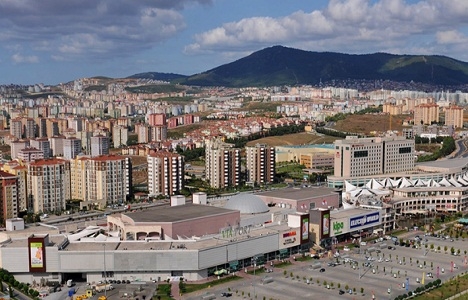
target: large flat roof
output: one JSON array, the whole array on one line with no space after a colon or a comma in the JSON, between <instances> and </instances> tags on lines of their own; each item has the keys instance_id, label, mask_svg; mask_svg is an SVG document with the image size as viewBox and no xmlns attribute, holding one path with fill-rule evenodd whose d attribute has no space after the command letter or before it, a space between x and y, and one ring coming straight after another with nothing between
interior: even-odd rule
<instances>
[{"instance_id":1,"label":"large flat roof","mask_svg":"<svg viewBox=\"0 0 468 300\"><path fill-rule=\"evenodd\" d=\"M280 198L289 200L293 200L297 201L310 199L318 197L322 197L327 195L336 194L335 189L322 186L310 186L312 187L298 188L290 188L280 189L272 191L258 193L255 195L266 197Z\"/></svg>"},{"instance_id":2,"label":"large flat roof","mask_svg":"<svg viewBox=\"0 0 468 300\"><path fill-rule=\"evenodd\" d=\"M352 208L350 209L334 210L330 211L330 217L333 219L343 218L350 217L361 214L366 213L370 213L376 210L363 209L357 208Z\"/></svg>"},{"instance_id":3,"label":"large flat roof","mask_svg":"<svg viewBox=\"0 0 468 300\"><path fill-rule=\"evenodd\" d=\"M134 220L135 223L146 222L176 222L185 221L193 219L197 219L215 215L229 214L237 211L214 206L193 204L184 204L186 205L172 206L162 206L155 209L142 211L138 211L131 213L124 213L129 217Z\"/></svg>"}]
</instances>

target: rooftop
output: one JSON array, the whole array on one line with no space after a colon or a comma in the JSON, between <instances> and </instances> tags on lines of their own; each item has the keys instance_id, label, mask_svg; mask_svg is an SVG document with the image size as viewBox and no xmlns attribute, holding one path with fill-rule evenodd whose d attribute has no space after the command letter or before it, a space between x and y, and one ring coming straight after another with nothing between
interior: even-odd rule
<instances>
[{"instance_id":1,"label":"rooftop","mask_svg":"<svg viewBox=\"0 0 468 300\"><path fill-rule=\"evenodd\" d=\"M198 219L203 218L209 216L226 214L230 214L237 211L213 206L205 205L189 204L185 204L185 205L162 207L152 210L139 211L132 213L124 214L134 220L135 223L146 222L178 222L185 221L193 219Z\"/></svg>"},{"instance_id":2,"label":"rooftop","mask_svg":"<svg viewBox=\"0 0 468 300\"><path fill-rule=\"evenodd\" d=\"M311 186L313 187L299 188L288 188L271 191L263 192L257 194L258 196L263 197L279 198L298 201L310 199L318 197L322 197L327 195L336 194L335 189L322 186Z\"/></svg>"}]
</instances>

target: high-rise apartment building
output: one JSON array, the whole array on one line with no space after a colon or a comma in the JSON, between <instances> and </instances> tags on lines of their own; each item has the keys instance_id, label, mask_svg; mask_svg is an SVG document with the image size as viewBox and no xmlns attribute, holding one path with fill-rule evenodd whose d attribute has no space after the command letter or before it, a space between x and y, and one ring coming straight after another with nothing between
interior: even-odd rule
<instances>
[{"instance_id":1,"label":"high-rise apartment building","mask_svg":"<svg viewBox=\"0 0 468 300\"><path fill-rule=\"evenodd\" d=\"M109 138L106 136L102 135L99 135L91 137L91 151L90 153L92 157L103 155L108 155L109 153Z\"/></svg>"},{"instance_id":2,"label":"high-rise apartment building","mask_svg":"<svg viewBox=\"0 0 468 300\"><path fill-rule=\"evenodd\" d=\"M18 217L19 208L18 199L17 183L18 179L15 175L2 171L0 171L0 214L1 222L4 226L6 219L9 219Z\"/></svg>"},{"instance_id":3,"label":"high-rise apartment building","mask_svg":"<svg viewBox=\"0 0 468 300\"><path fill-rule=\"evenodd\" d=\"M65 209L67 200L70 200L70 164L68 161L61 159L54 158L52 159L37 160L28 164L27 179L27 200L31 205L35 213L42 212L50 212L61 211Z\"/></svg>"},{"instance_id":4,"label":"high-rise apartment building","mask_svg":"<svg viewBox=\"0 0 468 300\"><path fill-rule=\"evenodd\" d=\"M1 166L1 170L7 173L15 175L17 178L17 187L18 209L19 212L24 212L30 209L32 210L32 206L29 208L26 200L27 198L27 168L24 163L16 160L13 160L6 163Z\"/></svg>"},{"instance_id":5,"label":"high-rise apartment building","mask_svg":"<svg viewBox=\"0 0 468 300\"><path fill-rule=\"evenodd\" d=\"M222 188L234 186L238 186L240 183L241 160L240 153L240 149L233 148L233 144L227 144L218 139L214 139L206 143L205 158L205 165L206 179L209 180L210 186L214 188Z\"/></svg>"},{"instance_id":6,"label":"high-rise apartment building","mask_svg":"<svg viewBox=\"0 0 468 300\"><path fill-rule=\"evenodd\" d=\"M153 142L158 142L165 141L167 138L167 125L156 125L150 127L150 141Z\"/></svg>"},{"instance_id":7,"label":"high-rise apartment building","mask_svg":"<svg viewBox=\"0 0 468 300\"><path fill-rule=\"evenodd\" d=\"M11 119L10 122L10 135L14 136L17 139L21 139L23 134L23 126L22 122L20 118L16 118L18 119Z\"/></svg>"},{"instance_id":8,"label":"high-rise apartment building","mask_svg":"<svg viewBox=\"0 0 468 300\"><path fill-rule=\"evenodd\" d=\"M74 158L83 151L82 150L81 140L75 137L70 137L63 140L63 154L64 158L69 160Z\"/></svg>"},{"instance_id":9,"label":"high-rise apartment building","mask_svg":"<svg viewBox=\"0 0 468 300\"><path fill-rule=\"evenodd\" d=\"M119 148L119 147L127 145L128 139L128 128L125 126L121 125L117 125L113 127L112 132L112 139L114 147L115 148Z\"/></svg>"},{"instance_id":10,"label":"high-rise apartment building","mask_svg":"<svg viewBox=\"0 0 468 300\"><path fill-rule=\"evenodd\" d=\"M138 137L138 143L147 143L150 141L151 131L149 124L139 123L135 125L135 131Z\"/></svg>"},{"instance_id":11,"label":"high-rise apartment building","mask_svg":"<svg viewBox=\"0 0 468 300\"><path fill-rule=\"evenodd\" d=\"M418 124L429 125L433 123L431 122L439 122L439 107L437 104L433 103L429 103L425 104L421 104L414 107L414 124Z\"/></svg>"},{"instance_id":12,"label":"high-rise apartment building","mask_svg":"<svg viewBox=\"0 0 468 300\"><path fill-rule=\"evenodd\" d=\"M23 134L25 138L30 139L35 138L36 134L36 124L33 118L22 118L22 122L24 130L23 129Z\"/></svg>"},{"instance_id":13,"label":"high-rise apartment building","mask_svg":"<svg viewBox=\"0 0 468 300\"><path fill-rule=\"evenodd\" d=\"M275 148L267 145L261 144L257 144L254 146L246 147L246 158L247 180L252 183L263 184L267 183L271 183L274 181L275 171Z\"/></svg>"},{"instance_id":14,"label":"high-rise apartment building","mask_svg":"<svg viewBox=\"0 0 468 300\"><path fill-rule=\"evenodd\" d=\"M174 153L163 151L150 154L147 158L148 164L148 187L150 195L173 195L179 193L184 185L184 157Z\"/></svg>"},{"instance_id":15,"label":"high-rise apartment building","mask_svg":"<svg viewBox=\"0 0 468 300\"><path fill-rule=\"evenodd\" d=\"M148 115L148 124L151 126L158 126L167 125L166 119L166 115L162 113L153 113Z\"/></svg>"},{"instance_id":16,"label":"high-rise apartment building","mask_svg":"<svg viewBox=\"0 0 468 300\"><path fill-rule=\"evenodd\" d=\"M342 140L338 140L334 142L335 150L334 176L341 177L355 177L402 172L413 170L415 165L415 144L414 140L408 140L403 137L395 137L397 136L388 137L358 138L353 136L349 136Z\"/></svg>"},{"instance_id":17,"label":"high-rise apartment building","mask_svg":"<svg viewBox=\"0 0 468 300\"><path fill-rule=\"evenodd\" d=\"M131 180L131 164L130 159L123 156L113 155L101 155L103 156L93 157L79 156L71 162L72 173L71 192L74 199L78 199L102 207L111 204L124 203L128 195L130 195L132 183Z\"/></svg>"},{"instance_id":18,"label":"high-rise apartment building","mask_svg":"<svg viewBox=\"0 0 468 300\"><path fill-rule=\"evenodd\" d=\"M45 159L50 158L51 154L50 141L46 138L35 138L37 139L32 139L29 141L30 145L30 146L43 151L43 154Z\"/></svg>"},{"instance_id":19,"label":"high-rise apartment building","mask_svg":"<svg viewBox=\"0 0 468 300\"><path fill-rule=\"evenodd\" d=\"M452 106L452 105L446 108L445 109L445 125L449 126L453 126L455 128L463 128L463 108L458 106Z\"/></svg>"}]
</instances>

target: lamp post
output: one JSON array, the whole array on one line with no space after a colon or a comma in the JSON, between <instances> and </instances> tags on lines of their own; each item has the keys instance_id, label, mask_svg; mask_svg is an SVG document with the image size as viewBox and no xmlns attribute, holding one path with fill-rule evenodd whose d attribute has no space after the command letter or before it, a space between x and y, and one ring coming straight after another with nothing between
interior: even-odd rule
<instances>
[{"instance_id":1,"label":"lamp post","mask_svg":"<svg viewBox=\"0 0 468 300\"><path fill-rule=\"evenodd\" d=\"M252 283L253 287L253 294L255 295L253 295L255 299L256 292L255 287L255 274L256 266L257 258L255 255L253 258L252 256L252 261L254 268L254 278Z\"/></svg>"},{"instance_id":2,"label":"lamp post","mask_svg":"<svg viewBox=\"0 0 468 300\"><path fill-rule=\"evenodd\" d=\"M104 242L103 246L104 250L103 252L104 254L104 261L103 259L104 267L104 295L106 298L107 300L107 280L106 263L106 245Z\"/></svg>"}]
</instances>

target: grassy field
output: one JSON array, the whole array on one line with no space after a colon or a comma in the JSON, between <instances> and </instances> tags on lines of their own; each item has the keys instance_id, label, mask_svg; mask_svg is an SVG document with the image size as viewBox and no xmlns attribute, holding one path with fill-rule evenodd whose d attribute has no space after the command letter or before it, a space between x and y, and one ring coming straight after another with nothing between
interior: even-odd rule
<instances>
[{"instance_id":1,"label":"grassy field","mask_svg":"<svg viewBox=\"0 0 468 300\"><path fill-rule=\"evenodd\" d=\"M331 144L336 140L341 138L327 136L323 136L302 132L304 133L289 134L291 135L275 136L267 137L260 139L248 142L246 146L252 146L258 143L262 144L266 144L270 146L298 145L307 144Z\"/></svg>"},{"instance_id":2,"label":"grassy field","mask_svg":"<svg viewBox=\"0 0 468 300\"><path fill-rule=\"evenodd\" d=\"M204 126L204 124L202 123L196 123L198 124L193 124L189 125L181 126L171 129L168 130L168 137L173 138L179 138L183 137L184 133L186 133L200 128Z\"/></svg>"}]
</instances>

